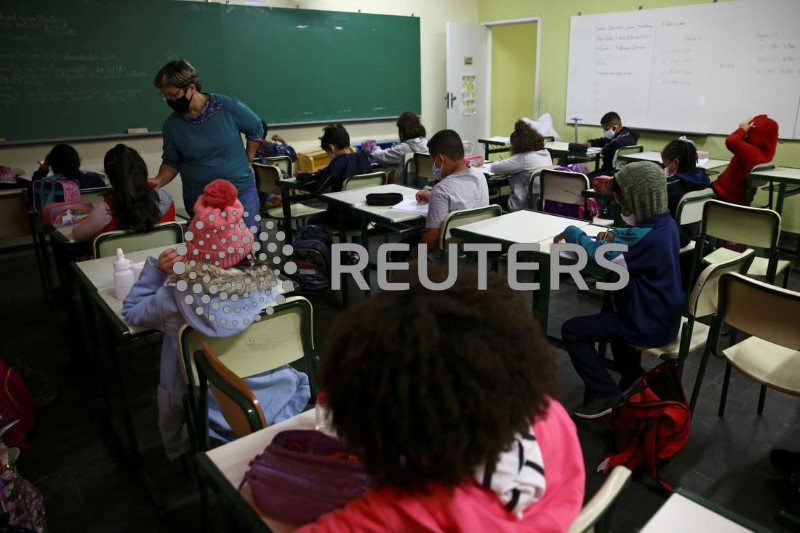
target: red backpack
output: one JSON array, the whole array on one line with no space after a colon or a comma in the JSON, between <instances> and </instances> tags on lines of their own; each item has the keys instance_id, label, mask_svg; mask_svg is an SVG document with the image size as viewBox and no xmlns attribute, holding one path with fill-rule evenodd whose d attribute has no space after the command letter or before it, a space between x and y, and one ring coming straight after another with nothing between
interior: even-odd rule
<instances>
[{"instance_id":1,"label":"red backpack","mask_svg":"<svg viewBox=\"0 0 800 533\"><path fill-rule=\"evenodd\" d=\"M610 421L613 438L613 453L607 453L597 470L606 473L617 465L624 465L632 470L644 466L648 475L670 492L673 488L659 477L657 469L658 463L673 456L683 449L689 439L691 413L676 364L666 361L643 375L631 388L624 402L614 409Z\"/></svg>"},{"instance_id":2,"label":"red backpack","mask_svg":"<svg viewBox=\"0 0 800 533\"><path fill-rule=\"evenodd\" d=\"M7 365L4 360L0 359L0 427L4 427L15 421L19 422L7 430L2 436L3 441L9 446L16 446L25 450L29 445L24 441L25 433L32 428L35 418L35 408L34 399L17 370Z\"/></svg>"}]
</instances>

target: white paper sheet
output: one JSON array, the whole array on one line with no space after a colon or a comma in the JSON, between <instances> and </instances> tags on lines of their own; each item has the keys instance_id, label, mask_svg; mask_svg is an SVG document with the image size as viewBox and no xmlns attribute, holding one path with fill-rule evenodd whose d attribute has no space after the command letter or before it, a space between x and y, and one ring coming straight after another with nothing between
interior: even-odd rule
<instances>
[{"instance_id":1,"label":"white paper sheet","mask_svg":"<svg viewBox=\"0 0 800 533\"><path fill-rule=\"evenodd\" d=\"M425 216L427 216L429 204L426 202L417 202L415 198L407 198L402 201L396 205L392 206L392 209L419 214Z\"/></svg>"}]
</instances>

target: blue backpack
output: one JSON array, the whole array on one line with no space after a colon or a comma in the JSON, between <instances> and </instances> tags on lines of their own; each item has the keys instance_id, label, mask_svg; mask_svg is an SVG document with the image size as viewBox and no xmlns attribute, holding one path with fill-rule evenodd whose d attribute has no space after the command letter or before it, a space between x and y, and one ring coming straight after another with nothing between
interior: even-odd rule
<instances>
[{"instance_id":1,"label":"blue backpack","mask_svg":"<svg viewBox=\"0 0 800 533\"><path fill-rule=\"evenodd\" d=\"M290 258L297 266L296 272L291 276L300 286L299 293L316 293L328 291L330 287L331 271L331 251L332 241L329 231L325 226L317 225L306 225L298 234L292 242L293 252Z\"/></svg>"}]
</instances>

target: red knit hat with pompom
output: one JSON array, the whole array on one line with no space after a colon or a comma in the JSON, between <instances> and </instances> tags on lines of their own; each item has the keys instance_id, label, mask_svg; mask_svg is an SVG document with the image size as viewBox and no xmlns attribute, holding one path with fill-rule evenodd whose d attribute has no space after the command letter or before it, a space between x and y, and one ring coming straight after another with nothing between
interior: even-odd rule
<instances>
[{"instance_id":1,"label":"red knit hat with pompom","mask_svg":"<svg viewBox=\"0 0 800 533\"><path fill-rule=\"evenodd\" d=\"M222 268L228 268L238 263L251 252L254 237L243 220L244 209L237 196L237 190L228 180L218 179L205 186L203 194L198 198L194 208L194 216L185 235L187 254L187 259L217 265Z\"/></svg>"}]
</instances>

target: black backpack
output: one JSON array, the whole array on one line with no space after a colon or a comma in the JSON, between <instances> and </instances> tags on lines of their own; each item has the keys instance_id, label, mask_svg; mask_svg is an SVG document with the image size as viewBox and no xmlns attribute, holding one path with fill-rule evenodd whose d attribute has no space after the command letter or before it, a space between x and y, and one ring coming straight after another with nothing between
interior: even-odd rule
<instances>
[{"instance_id":1,"label":"black backpack","mask_svg":"<svg viewBox=\"0 0 800 533\"><path fill-rule=\"evenodd\" d=\"M290 257L290 261L294 262L298 268L290 277L300 285L299 293L317 293L329 290L331 275L331 251L332 241L329 231L325 226L317 225L307 225L297 234L292 244L293 251Z\"/></svg>"}]
</instances>

